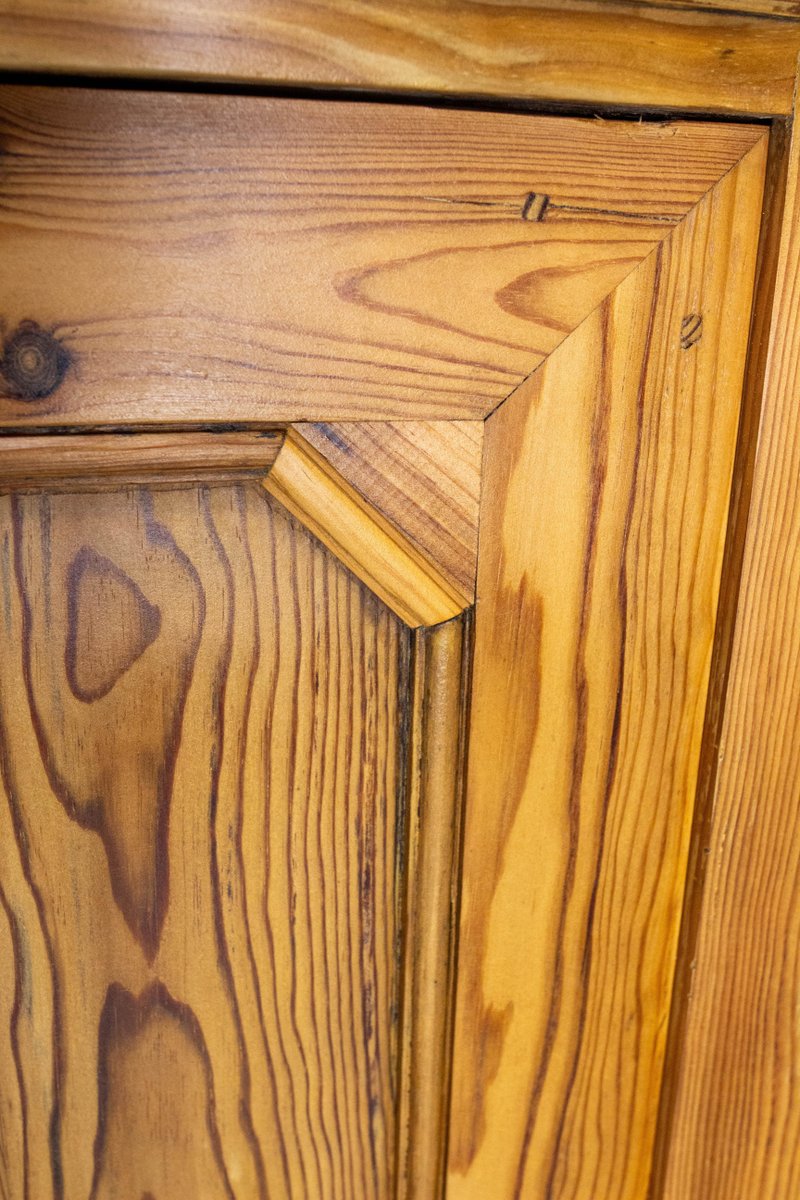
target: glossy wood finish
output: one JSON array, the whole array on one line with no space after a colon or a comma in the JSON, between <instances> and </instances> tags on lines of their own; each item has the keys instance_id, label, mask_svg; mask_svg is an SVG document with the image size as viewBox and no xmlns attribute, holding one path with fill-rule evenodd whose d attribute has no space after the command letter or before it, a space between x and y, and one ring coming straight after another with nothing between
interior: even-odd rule
<instances>
[{"instance_id":1,"label":"glossy wood finish","mask_svg":"<svg viewBox=\"0 0 800 1200\"><path fill-rule=\"evenodd\" d=\"M800 640L797 611L800 517L796 483L800 472L800 416L797 403L800 375L800 138L794 133L751 510L713 806L705 850L707 865L696 939L681 1058L677 1064L677 1096L668 1149L665 1200L723 1200L731 1195L793 1197L800 1187L800 1109L797 1073L797 1002L800 983L800 883L798 879L798 835L800 691L796 666ZM723 1147L724 1153L708 1153L709 1146Z\"/></svg>"},{"instance_id":2,"label":"glossy wood finish","mask_svg":"<svg viewBox=\"0 0 800 1200\"><path fill-rule=\"evenodd\" d=\"M6 152L0 186L0 236L4 265L0 289L4 384L0 393L0 425L312 420L482 418L502 401L654 247L716 181L764 134L756 127L719 124L637 124L258 98L11 88L0 90L0 140Z\"/></svg>"},{"instance_id":3,"label":"glossy wood finish","mask_svg":"<svg viewBox=\"0 0 800 1200\"><path fill-rule=\"evenodd\" d=\"M466 809L448 1200L536 1200L643 1199L647 1191L712 641L749 319L764 160L762 145L719 183L670 237L576 331L487 423Z\"/></svg>"},{"instance_id":4,"label":"glossy wood finish","mask_svg":"<svg viewBox=\"0 0 800 1200\"><path fill-rule=\"evenodd\" d=\"M477 563L478 519L483 438L483 421L383 422L343 422L297 426L297 432L319 450L345 479L411 541L463 595L474 601Z\"/></svg>"},{"instance_id":5,"label":"glossy wood finish","mask_svg":"<svg viewBox=\"0 0 800 1200\"><path fill-rule=\"evenodd\" d=\"M408 880L404 950L404 1013L399 1082L397 1200L433 1199L442 1195L446 1155L458 895L460 888L460 861L463 767L471 650L471 621L460 619L415 634L413 716L409 734L408 852L407 867Z\"/></svg>"},{"instance_id":6,"label":"glossy wood finish","mask_svg":"<svg viewBox=\"0 0 800 1200\"><path fill-rule=\"evenodd\" d=\"M272 470L264 479L264 486L408 625L413 628L449 620L462 612L470 603L407 538L375 509L294 429L289 429Z\"/></svg>"},{"instance_id":7,"label":"glossy wood finish","mask_svg":"<svg viewBox=\"0 0 800 1200\"><path fill-rule=\"evenodd\" d=\"M190 432L121 434L77 434L69 436L9 436L0 438L0 491L61 490L113 490L123 483L145 483L150 487L219 482L235 479L261 481L272 465L283 442L283 431L217 432L212 434Z\"/></svg>"},{"instance_id":8,"label":"glossy wood finish","mask_svg":"<svg viewBox=\"0 0 800 1200\"><path fill-rule=\"evenodd\" d=\"M225 1199L392 1196L403 888L398 850L405 755L400 708L408 688L409 636L399 623L263 492L254 484L152 492L145 486L101 493L12 495L1 498L0 709L0 1193L18 1200L104 1200L112 1195Z\"/></svg>"},{"instance_id":9,"label":"glossy wood finish","mask_svg":"<svg viewBox=\"0 0 800 1200\"><path fill-rule=\"evenodd\" d=\"M16 69L255 82L391 89L602 104L779 114L790 113L800 31L794 24L741 13L692 11L680 3L657 6L601 0L471 0L408 0L401 5L384 0L187 0L177 13L160 0L84 0L78 7L69 0L4 0L0 12L0 66ZM726 8L750 7L733 0Z\"/></svg>"}]
</instances>

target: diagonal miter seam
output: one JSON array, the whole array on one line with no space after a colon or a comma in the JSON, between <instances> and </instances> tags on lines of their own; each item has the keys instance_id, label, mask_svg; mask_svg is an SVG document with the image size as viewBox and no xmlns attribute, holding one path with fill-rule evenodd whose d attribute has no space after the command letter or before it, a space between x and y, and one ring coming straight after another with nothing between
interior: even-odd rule
<instances>
[{"instance_id":1,"label":"diagonal miter seam","mask_svg":"<svg viewBox=\"0 0 800 1200\"><path fill-rule=\"evenodd\" d=\"M763 141L770 136L766 129L762 136L755 141L742 156L729 166L686 212L681 218L671 225L664 235L606 295L587 313L511 391L480 419L487 421L533 377L547 362L551 354L561 347L585 322L591 319L625 281L638 271L653 255L659 253L674 234L708 198L733 171L737 170L742 163L762 146Z\"/></svg>"}]
</instances>

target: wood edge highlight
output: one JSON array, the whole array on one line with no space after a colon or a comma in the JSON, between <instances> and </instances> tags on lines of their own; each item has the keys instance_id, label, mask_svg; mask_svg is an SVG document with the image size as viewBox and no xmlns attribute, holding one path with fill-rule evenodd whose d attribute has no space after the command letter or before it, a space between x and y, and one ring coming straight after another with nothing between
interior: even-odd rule
<instances>
[{"instance_id":1,"label":"wood edge highlight","mask_svg":"<svg viewBox=\"0 0 800 1200\"><path fill-rule=\"evenodd\" d=\"M396 1200L441 1199L445 1190L456 959L467 716L472 645L472 620L469 612L434 629L416 631L414 646L409 744L408 807L402 993L402 1017L398 1078Z\"/></svg>"},{"instance_id":2,"label":"wood edge highlight","mask_svg":"<svg viewBox=\"0 0 800 1200\"><path fill-rule=\"evenodd\" d=\"M270 472L262 485L410 628L437 625L457 617L472 601L458 589L395 527L366 501L296 429L290 427Z\"/></svg>"},{"instance_id":3,"label":"wood edge highlight","mask_svg":"<svg viewBox=\"0 0 800 1200\"><path fill-rule=\"evenodd\" d=\"M261 480L273 464L282 444L283 434L277 430L252 432L92 433L0 436L0 491L42 491L107 490L125 483L153 486L229 483L238 480Z\"/></svg>"}]
</instances>

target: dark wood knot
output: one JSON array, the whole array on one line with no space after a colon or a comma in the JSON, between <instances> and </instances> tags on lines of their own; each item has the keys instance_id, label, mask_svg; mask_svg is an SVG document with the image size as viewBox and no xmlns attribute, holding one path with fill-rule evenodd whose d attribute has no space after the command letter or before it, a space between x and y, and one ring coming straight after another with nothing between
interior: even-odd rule
<instances>
[{"instance_id":1,"label":"dark wood knot","mask_svg":"<svg viewBox=\"0 0 800 1200\"><path fill-rule=\"evenodd\" d=\"M40 327L35 321L25 320L3 342L0 371L14 397L24 400L37 400L49 396L61 383L71 363L71 357L66 347L50 332Z\"/></svg>"}]
</instances>

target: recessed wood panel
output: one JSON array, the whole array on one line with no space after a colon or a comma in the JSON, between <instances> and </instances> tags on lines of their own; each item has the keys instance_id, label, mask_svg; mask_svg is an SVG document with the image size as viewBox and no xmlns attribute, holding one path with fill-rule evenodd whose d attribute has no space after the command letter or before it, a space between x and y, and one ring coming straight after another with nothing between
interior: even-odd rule
<instances>
[{"instance_id":1,"label":"recessed wood panel","mask_svg":"<svg viewBox=\"0 0 800 1200\"><path fill-rule=\"evenodd\" d=\"M0 285L0 423L32 424L482 418L502 401L645 256L763 133L748 126L586 121L383 105L281 100L242 96L9 88L0 91L0 242L4 267Z\"/></svg>"},{"instance_id":2,"label":"recessed wood panel","mask_svg":"<svg viewBox=\"0 0 800 1200\"><path fill-rule=\"evenodd\" d=\"M392 1193L400 983L403 739L410 636L393 616L254 483L158 490L142 486L97 492L14 494L0 498L0 1141L0 1191L14 1200L105 1200L111 1196L387 1199Z\"/></svg>"}]
</instances>

